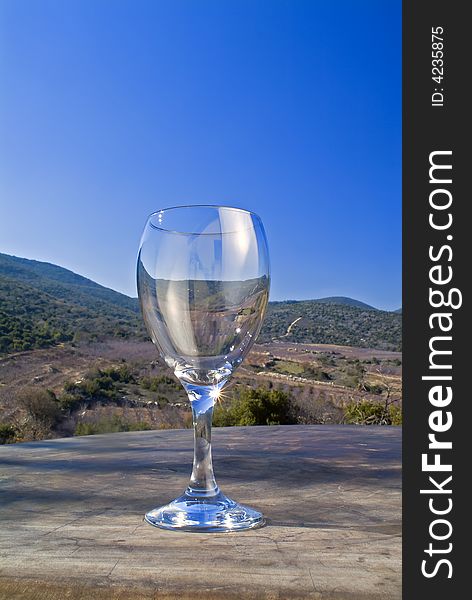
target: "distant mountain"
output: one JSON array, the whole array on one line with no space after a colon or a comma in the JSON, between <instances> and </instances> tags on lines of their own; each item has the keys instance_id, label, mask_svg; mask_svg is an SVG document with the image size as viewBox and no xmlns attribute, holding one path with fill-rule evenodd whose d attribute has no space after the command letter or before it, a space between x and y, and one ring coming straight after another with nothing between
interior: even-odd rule
<instances>
[{"instance_id":1,"label":"distant mountain","mask_svg":"<svg viewBox=\"0 0 472 600\"><path fill-rule=\"evenodd\" d=\"M112 336L147 338L137 300L100 285L67 269L51 264L12 256L0 253L0 353L20 351L43 347L60 342L101 339ZM378 310L360 301L343 297L330 297L307 301L270 302L262 330L258 341L265 342L277 339L288 341L310 343L326 343L397 350L401 349L401 314Z\"/></svg>"},{"instance_id":2,"label":"distant mountain","mask_svg":"<svg viewBox=\"0 0 472 600\"><path fill-rule=\"evenodd\" d=\"M352 306L372 310L378 310L374 307L363 302L349 297L337 296L309 300L308 302L313 302L323 304L334 304ZM307 302L308 301L290 300L278 302L284 304ZM273 304L277 304L275 301Z\"/></svg>"}]
</instances>

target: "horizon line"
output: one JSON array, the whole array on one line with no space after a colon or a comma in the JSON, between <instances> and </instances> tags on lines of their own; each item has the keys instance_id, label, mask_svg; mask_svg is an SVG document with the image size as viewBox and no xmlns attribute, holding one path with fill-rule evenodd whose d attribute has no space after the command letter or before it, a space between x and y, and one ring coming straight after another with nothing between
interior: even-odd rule
<instances>
[{"instance_id":1,"label":"horizon line","mask_svg":"<svg viewBox=\"0 0 472 600\"><path fill-rule=\"evenodd\" d=\"M337 294L326 296L303 298L299 298L271 299L269 293L269 302L286 302L288 303L318 301L333 298L344 298L363 303L375 310L394 313L402 310L403 306L401 305L395 309L391 309L379 308L363 300L340 294ZM0 255L2 254L10 257L46 264L66 270L78 276L88 280L95 284L132 299L139 299L138 295L131 295L123 291L121 291L107 285L102 284L87 276L77 272L67 267L51 262L48 260L42 260L15 255L0 251Z\"/></svg>"}]
</instances>

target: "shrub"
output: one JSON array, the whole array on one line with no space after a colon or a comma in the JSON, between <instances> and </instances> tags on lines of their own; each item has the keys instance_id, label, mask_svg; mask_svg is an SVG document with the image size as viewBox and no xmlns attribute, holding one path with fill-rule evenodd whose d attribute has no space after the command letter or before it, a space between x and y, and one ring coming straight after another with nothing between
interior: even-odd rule
<instances>
[{"instance_id":1,"label":"shrub","mask_svg":"<svg viewBox=\"0 0 472 600\"><path fill-rule=\"evenodd\" d=\"M364 381L363 387L364 391L369 392L373 394L381 394L385 391L385 387L383 385L379 384L375 384L365 383Z\"/></svg>"},{"instance_id":2,"label":"shrub","mask_svg":"<svg viewBox=\"0 0 472 600\"><path fill-rule=\"evenodd\" d=\"M160 408L169 404L169 402L168 398L162 395L158 395L157 399L159 407Z\"/></svg>"},{"instance_id":3,"label":"shrub","mask_svg":"<svg viewBox=\"0 0 472 600\"><path fill-rule=\"evenodd\" d=\"M239 423L237 423L234 415L230 408L217 405L214 409L212 423L213 427L225 427L239 425Z\"/></svg>"},{"instance_id":4,"label":"shrub","mask_svg":"<svg viewBox=\"0 0 472 600\"><path fill-rule=\"evenodd\" d=\"M157 392L161 390L162 386L167 386L176 389L180 390L181 389L180 385L175 380L168 376L164 375L152 377L146 376L142 377L139 381L140 385L145 389L153 392Z\"/></svg>"},{"instance_id":5,"label":"shrub","mask_svg":"<svg viewBox=\"0 0 472 600\"><path fill-rule=\"evenodd\" d=\"M385 403L377 402L371 402L364 400L353 402L345 406L344 422L349 424L368 425L401 425L402 421L402 411L400 407L393 404L386 406Z\"/></svg>"},{"instance_id":6,"label":"shrub","mask_svg":"<svg viewBox=\"0 0 472 600\"><path fill-rule=\"evenodd\" d=\"M214 410L213 425L218 426L270 425L289 424L297 423L292 413L292 408L289 396L285 393L279 390L269 390L262 388L256 389L245 389L240 392L239 397L230 406L226 407L220 405Z\"/></svg>"},{"instance_id":7,"label":"shrub","mask_svg":"<svg viewBox=\"0 0 472 600\"><path fill-rule=\"evenodd\" d=\"M112 368L101 370L98 371L99 376L106 376L110 377L113 381L123 383L135 383L135 378L133 374L127 365L124 364L117 368L112 367Z\"/></svg>"},{"instance_id":8,"label":"shrub","mask_svg":"<svg viewBox=\"0 0 472 600\"><path fill-rule=\"evenodd\" d=\"M65 392L83 400L99 400L114 399L116 396L116 391L113 380L107 376L101 376L93 378L86 378L82 381L78 383L67 382L64 386Z\"/></svg>"},{"instance_id":9,"label":"shrub","mask_svg":"<svg viewBox=\"0 0 472 600\"><path fill-rule=\"evenodd\" d=\"M392 404L389 408L391 423L393 425L399 426L402 425L402 409L399 405Z\"/></svg>"},{"instance_id":10,"label":"shrub","mask_svg":"<svg viewBox=\"0 0 472 600\"><path fill-rule=\"evenodd\" d=\"M59 396L58 401L61 408L66 411L73 411L79 409L83 403L83 399L81 395L76 394L68 392L65 392Z\"/></svg>"},{"instance_id":11,"label":"shrub","mask_svg":"<svg viewBox=\"0 0 472 600\"><path fill-rule=\"evenodd\" d=\"M143 431L152 430L153 428L149 423L143 422L135 422L137 423L132 423L128 424L127 429L124 431Z\"/></svg>"},{"instance_id":12,"label":"shrub","mask_svg":"<svg viewBox=\"0 0 472 600\"><path fill-rule=\"evenodd\" d=\"M330 374L320 368L310 366L305 369L302 375L303 377L308 378L314 379L320 381L329 381L333 379Z\"/></svg>"},{"instance_id":13,"label":"shrub","mask_svg":"<svg viewBox=\"0 0 472 600\"><path fill-rule=\"evenodd\" d=\"M51 427L60 419L60 408L55 394L49 390L34 388L24 388L18 392L17 400L20 405L26 412L29 418L47 427Z\"/></svg>"},{"instance_id":14,"label":"shrub","mask_svg":"<svg viewBox=\"0 0 472 600\"><path fill-rule=\"evenodd\" d=\"M60 406L54 393L49 390L38 388L24 388L18 392L17 397L18 404L26 412L26 418L21 427L21 434L24 439L42 439L51 434L51 430L58 424L62 417Z\"/></svg>"},{"instance_id":15,"label":"shrub","mask_svg":"<svg viewBox=\"0 0 472 600\"><path fill-rule=\"evenodd\" d=\"M119 399L120 384L135 383L135 378L127 365L124 364L117 368L96 369L87 373L83 380L79 382L67 382L64 386L65 394L61 395L59 400L63 408L69 410L75 410L84 403L90 403L96 401L113 401Z\"/></svg>"},{"instance_id":16,"label":"shrub","mask_svg":"<svg viewBox=\"0 0 472 600\"><path fill-rule=\"evenodd\" d=\"M336 364L332 356L331 356L327 354L321 353L317 355L317 359L319 363L323 366L336 366Z\"/></svg>"},{"instance_id":17,"label":"shrub","mask_svg":"<svg viewBox=\"0 0 472 600\"><path fill-rule=\"evenodd\" d=\"M0 424L0 445L3 444L14 443L17 433L16 429L12 426L7 424Z\"/></svg>"}]
</instances>

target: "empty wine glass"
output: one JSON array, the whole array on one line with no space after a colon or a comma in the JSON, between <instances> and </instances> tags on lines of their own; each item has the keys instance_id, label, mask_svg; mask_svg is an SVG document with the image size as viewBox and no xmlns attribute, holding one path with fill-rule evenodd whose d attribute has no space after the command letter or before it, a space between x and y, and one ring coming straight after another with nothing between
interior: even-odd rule
<instances>
[{"instance_id":1,"label":"empty wine glass","mask_svg":"<svg viewBox=\"0 0 472 600\"><path fill-rule=\"evenodd\" d=\"M268 301L270 277L268 248L262 222L256 214L241 209L219 206L183 206L160 210L152 214L146 224L139 249L137 272L138 290L143 317L150 336L168 366L172 368L188 394L192 409L194 429L194 460L190 482L184 494L166 505L152 510L144 517L149 524L167 529L194 531L227 531L247 529L263 525L264 517L255 510L239 504L227 497L219 490L213 473L211 451L211 424L214 405L228 380L247 354L260 330Z\"/></svg>"}]
</instances>

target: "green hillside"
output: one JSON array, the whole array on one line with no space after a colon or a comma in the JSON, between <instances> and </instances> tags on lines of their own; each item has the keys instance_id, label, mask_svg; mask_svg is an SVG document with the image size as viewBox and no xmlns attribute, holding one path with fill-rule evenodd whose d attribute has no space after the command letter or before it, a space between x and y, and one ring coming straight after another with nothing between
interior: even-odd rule
<instances>
[{"instance_id":1,"label":"green hillside","mask_svg":"<svg viewBox=\"0 0 472 600\"><path fill-rule=\"evenodd\" d=\"M302 343L321 343L347 345L361 347L370 347L389 350L401 350L402 336L402 319L401 314L374 309L370 307L365 308L345 303L341 304L316 300L310 301L284 302L270 302L263 328L259 338L259 342L266 342L277 339Z\"/></svg>"},{"instance_id":2,"label":"green hillside","mask_svg":"<svg viewBox=\"0 0 472 600\"><path fill-rule=\"evenodd\" d=\"M136 300L125 295L100 285L91 280L66 269L53 264L12 256L0 253L0 277L6 277L31 286L49 294L55 298L64 300L81 306L95 309L99 306L106 308L120 307L136 313L140 311Z\"/></svg>"},{"instance_id":3,"label":"green hillside","mask_svg":"<svg viewBox=\"0 0 472 600\"><path fill-rule=\"evenodd\" d=\"M60 342L101 339L111 336L142 338L146 336L137 299L121 294L61 267L47 263L15 257L0 253L0 354L44 347ZM394 350L401 350L401 313L381 311L359 301L343 297L331 297L316 300L275 302L270 302L264 325L258 341L267 342L277 339L303 343L327 343Z\"/></svg>"},{"instance_id":4,"label":"green hillside","mask_svg":"<svg viewBox=\"0 0 472 600\"><path fill-rule=\"evenodd\" d=\"M110 336L129 337L137 335L145 335L137 301L124 295L99 285L66 269L53 265L0 254L0 353L28 350L43 347L60 342L87 339L99 339Z\"/></svg>"}]
</instances>

